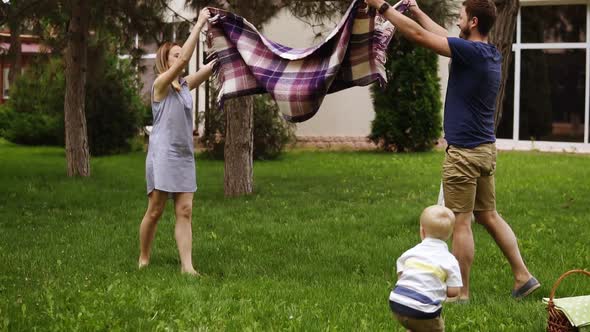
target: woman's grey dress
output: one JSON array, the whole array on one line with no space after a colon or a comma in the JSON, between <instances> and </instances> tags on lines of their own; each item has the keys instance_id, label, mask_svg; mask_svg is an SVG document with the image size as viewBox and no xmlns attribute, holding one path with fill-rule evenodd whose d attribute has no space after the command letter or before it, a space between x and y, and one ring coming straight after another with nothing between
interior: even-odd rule
<instances>
[{"instance_id":1,"label":"woman's grey dress","mask_svg":"<svg viewBox=\"0 0 590 332\"><path fill-rule=\"evenodd\" d=\"M187 82L181 78L181 90L177 91L171 85L165 99L158 102L153 100L153 85L152 89L152 100L153 128L149 138L148 154L146 160L146 171L147 191L148 195L155 189L169 193L188 192L193 192L197 190L193 140L192 98Z\"/></svg>"}]
</instances>

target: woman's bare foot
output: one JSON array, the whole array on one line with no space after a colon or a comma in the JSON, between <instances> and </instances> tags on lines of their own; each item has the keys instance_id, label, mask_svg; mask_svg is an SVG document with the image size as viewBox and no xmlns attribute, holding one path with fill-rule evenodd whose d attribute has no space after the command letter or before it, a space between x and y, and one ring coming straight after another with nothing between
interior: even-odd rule
<instances>
[{"instance_id":1,"label":"woman's bare foot","mask_svg":"<svg viewBox=\"0 0 590 332\"><path fill-rule=\"evenodd\" d=\"M183 274L187 274L192 276L199 277L202 275L192 267L189 268L181 268L181 273Z\"/></svg>"},{"instance_id":2,"label":"woman's bare foot","mask_svg":"<svg viewBox=\"0 0 590 332\"><path fill-rule=\"evenodd\" d=\"M140 258L138 264L138 268L141 269L147 267L149 264L149 260L144 259Z\"/></svg>"}]
</instances>

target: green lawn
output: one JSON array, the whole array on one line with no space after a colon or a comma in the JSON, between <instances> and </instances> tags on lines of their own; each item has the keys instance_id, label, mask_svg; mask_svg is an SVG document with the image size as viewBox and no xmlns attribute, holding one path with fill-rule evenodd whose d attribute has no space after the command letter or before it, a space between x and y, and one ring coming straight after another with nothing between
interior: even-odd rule
<instances>
[{"instance_id":1,"label":"green lawn","mask_svg":"<svg viewBox=\"0 0 590 332\"><path fill-rule=\"evenodd\" d=\"M386 299L395 280L394 263L400 254L418 242L418 217L423 208L437 201L443 153L437 152L418 154L382 154L366 152L291 152L279 161L255 163L255 194L248 198L226 199L223 195L223 162L196 159L199 189L195 198L193 214L194 235L193 251L197 269L207 276L198 279L181 275L173 232L174 218L169 203L155 240L151 266L139 272L136 267L138 254L138 227L146 206L143 153L92 159L92 177L88 179L69 179L65 175L65 157L62 149L41 147L19 147L0 142L0 330L23 331L115 330L134 331L155 330L244 331L291 330L402 331L390 315ZM509 298L512 281L507 263L482 227L475 226L476 256L472 274L472 299L469 305L447 304L443 313L448 331L543 331L547 315L540 298L547 296L554 281L569 268L590 268L590 157L581 155L500 152L497 183L498 208L518 235L522 252L530 269L543 284L541 290L520 303ZM590 294L590 278L574 277L565 281L557 293L564 295Z\"/></svg>"}]
</instances>

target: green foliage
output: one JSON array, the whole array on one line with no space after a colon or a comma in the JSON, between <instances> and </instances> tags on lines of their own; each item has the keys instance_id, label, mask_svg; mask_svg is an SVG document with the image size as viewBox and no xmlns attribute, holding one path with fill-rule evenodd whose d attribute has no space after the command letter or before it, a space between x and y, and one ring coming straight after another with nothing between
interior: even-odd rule
<instances>
[{"instance_id":1,"label":"green foliage","mask_svg":"<svg viewBox=\"0 0 590 332\"><path fill-rule=\"evenodd\" d=\"M437 71L438 58L436 54L424 48L418 47L403 39L394 39L388 47L386 69L388 82L384 89L377 86L372 87L374 108L376 114L372 124L372 130L369 138L383 150L404 152L413 151L426 151L432 149L441 134L441 106L440 86Z\"/></svg>"},{"instance_id":2,"label":"green foliage","mask_svg":"<svg viewBox=\"0 0 590 332\"><path fill-rule=\"evenodd\" d=\"M101 1L86 1L87 12L81 14L88 20L90 33L89 40L90 45L98 39L104 39L105 35L113 38L110 42L102 46L109 48L114 46L118 48L118 54L129 54L133 57L133 61L138 61L142 51L134 48L134 39L137 33L141 39L151 38L160 43L159 37L164 23L163 16L166 6L166 2L158 0L137 1L133 0L103 0ZM28 1L16 1L16 3L29 3L21 5L27 10L21 10L23 18L31 17L31 27L37 35L41 36L43 42L51 48L53 54L62 54L67 45L68 35L68 27L71 20L73 1L55 0Z\"/></svg>"},{"instance_id":3,"label":"green foliage","mask_svg":"<svg viewBox=\"0 0 590 332\"><path fill-rule=\"evenodd\" d=\"M64 127L63 108L65 83L63 62L56 58L51 59L42 59L28 68L23 75L16 80L11 92L11 98L8 104L8 119L4 129L4 137L16 143L31 145L64 145Z\"/></svg>"},{"instance_id":4,"label":"green foliage","mask_svg":"<svg viewBox=\"0 0 590 332\"><path fill-rule=\"evenodd\" d=\"M5 104L0 104L0 138L2 138L6 139L10 133L10 126L13 120L14 115L14 111L13 110L9 105Z\"/></svg>"},{"instance_id":5,"label":"green foliage","mask_svg":"<svg viewBox=\"0 0 590 332\"><path fill-rule=\"evenodd\" d=\"M275 102L267 95L257 95L253 97L254 99L254 109L253 158L256 160L268 160L278 158L286 146L295 139L294 129L294 125L287 122L283 119ZM211 111L205 115L205 132L204 136L201 140L205 146L207 151L206 156L216 159L224 159L225 113L213 106Z\"/></svg>"},{"instance_id":6,"label":"green foliage","mask_svg":"<svg viewBox=\"0 0 590 332\"><path fill-rule=\"evenodd\" d=\"M294 125L285 121L282 117L277 105L268 95L258 95L254 97L254 147L253 152L255 160L276 159L281 153L287 144L294 141L295 137L294 130Z\"/></svg>"},{"instance_id":7,"label":"green foliage","mask_svg":"<svg viewBox=\"0 0 590 332\"><path fill-rule=\"evenodd\" d=\"M352 2L348 0L318 0L314 1L304 0L252 0L248 1L234 0L186 0L187 5L195 9L200 9L206 6L221 7L229 6L231 11L246 18L257 27L261 26L266 22L274 17L277 12L285 8L289 10L292 15L307 22L314 31L316 27L322 28L320 34L322 34L327 30L325 28L331 24L326 24L326 20L334 20L335 16L343 14ZM456 12L457 4L444 0L421 0L419 3L422 9L426 12L436 21L440 23L448 23L456 18ZM388 1L392 4L396 2Z\"/></svg>"},{"instance_id":8,"label":"green foliage","mask_svg":"<svg viewBox=\"0 0 590 332\"><path fill-rule=\"evenodd\" d=\"M92 155L102 155L125 152L130 150L130 139L138 134L141 121L146 108L138 94L139 88L135 71L127 61L120 60L114 55L106 54L97 49L94 60L89 72L86 93L86 114L90 151Z\"/></svg>"},{"instance_id":9,"label":"green foliage","mask_svg":"<svg viewBox=\"0 0 590 332\"><path fill-rule=\"evenodd\" d=\"M129 63L110 54L102 47L93 47L89 53L90 65L87 74L86 105L85 111L90 152L95 156L129 151L131 148L130 141L138 132L141 123L145 121L143 115L150 111L140 99L136 73ZM0 135L16 143L30 145L64 145L64 106L65 84L63 61L57 57L35 64L21 77L16 81L9 105L0 109Z\"/></svg>"}]
</instances>

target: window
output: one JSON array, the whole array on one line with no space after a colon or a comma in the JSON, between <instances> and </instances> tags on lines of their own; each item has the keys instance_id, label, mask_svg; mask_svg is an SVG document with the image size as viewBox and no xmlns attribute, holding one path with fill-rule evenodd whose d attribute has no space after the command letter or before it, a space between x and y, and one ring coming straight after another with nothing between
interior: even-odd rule
<instances>
[{"instance_id":1,"label":"window","mask_svg":"<svg viewBox=\"0 0 590 332\"><path fill-rule=\"evenodd\" d=\"M552 5L550 6L522 6L519 12L513 58L511 62L507 80L504 109L497 133L498 139L514 139L520 141L566 142L581 143L588 143L588 121L589 93L587 68L590 64L590 42L587 37L589 29L587 19L590 15L590 10L587 5Z\"/></svg>"},{"instance_id":2,"label":"window","mask_svg":"<svg viewBox=\"0 0 590 332\"><path fill-rule=\"evenodd\" d=\"M586 5L560 5L558 6L529 6L522 7L521 13L522 31L522 43L546 43L569 42L586 42Z\"/></svg>"},{"instance_id":3,"label":"window","mask_svg":"<svg viewBox=\"0 0 590 332\"><path fill-rule=\"evenodd\" d=\"M10 68L4 68L3 71L3 88L2 95L4 99L9 99L9 78L8 80Z\"/></svg>"},{"instance_id":4,"label":"window","mask_svg":"<svg viewBox=\"0 0 590 332\"><path fill-rule=\"evenodd\" d=\"M510 62L510 67L508 70L508 76L505 87L505 93L503 103L503 109L496 134L496 137L500 139L512 139L513 137L514 106L514 55Z\"/></svg>"},{"instance_id":5,"label":"window","mask_svg":"<svg viewBox=\"0 0 590 332\"><path fill-rule=\"evenodd\" d=\"M520 121L519 140L577 142L582 143L584 139L585 65L586 51L582 49L553 49L549 50L522 50L520 105Z\"/></svg>"}]
</instances>

